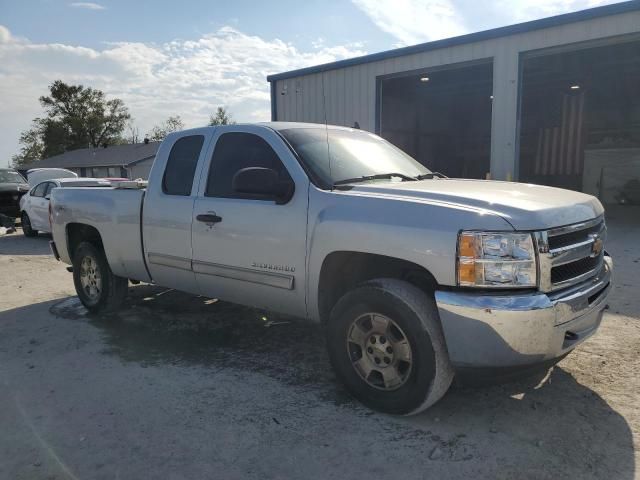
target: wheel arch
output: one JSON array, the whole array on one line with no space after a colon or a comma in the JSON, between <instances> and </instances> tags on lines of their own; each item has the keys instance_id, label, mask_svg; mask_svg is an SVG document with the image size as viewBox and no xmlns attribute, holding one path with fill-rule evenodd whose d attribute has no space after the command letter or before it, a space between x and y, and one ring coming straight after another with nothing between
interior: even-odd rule
<instances>
[{"instance_id":1,"label":"wheel arch","mask_svg":"<svg viewBox=\"0 0 640 480\"><path fill-rule=\"evenodd\" d=\"M342 250L329 253L323 260L319 276L317 291L317 304L319 320L325 323L333 306L342 296L357 285L376 278L393 278L406 281L428 294L433 294L439 284L432 273L424 267L408 260L395 257L372 253L349 250Z\"/></svg>"},{"instance_id":2,"label":"wheel arch","mask_svg":"<svg viewBox=\"0 0 640 480\"><path fill-rule=\"evenodd\" d=\"M104 250L104 246L100 232L93 226L81 223L68 223L65 228L65 233L67 241L67 250L69 258L73 259L73 256L76 249L82 242L88 242L99 248Z\"/></svg>"}]
</instances>

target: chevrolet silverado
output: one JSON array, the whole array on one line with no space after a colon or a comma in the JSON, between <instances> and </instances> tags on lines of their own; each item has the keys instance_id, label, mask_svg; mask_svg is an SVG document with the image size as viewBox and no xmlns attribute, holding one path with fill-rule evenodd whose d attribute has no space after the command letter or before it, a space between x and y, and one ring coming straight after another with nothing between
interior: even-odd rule
<instances>
[{"instance_id":1,"label":"chevrolet silverado","mask_svg":"<svg viewBox=\"0 0 640 480\"><path fill-rule=\"evenodd\" d=\"M582 193L537 185L495 181L451 179L435 173L376 135L350 128L278 122L198 128L168 135L158 150L147 185L130 182L108 188L54 188L51 198L52 250L55 256L71 266L78 297L90 312L113 311L124 302L129 280L153 283L196 294L305 318L325 325L330 360L340 380L353 395L368 406L389 413L414 414L430 406L445 394L455 375L512 377L553 365L598 329L611 285L612 263L604 248L606 233L603 207L596 198Z\"/></svg>"}]
</instances>

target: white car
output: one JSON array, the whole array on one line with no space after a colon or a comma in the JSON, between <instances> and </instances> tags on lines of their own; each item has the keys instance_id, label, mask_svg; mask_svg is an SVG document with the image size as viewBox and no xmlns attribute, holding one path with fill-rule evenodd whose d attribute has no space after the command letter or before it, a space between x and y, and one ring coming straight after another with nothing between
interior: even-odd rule
<instances>
[{"instance_id":1,"label":"white car","mask_svg":"<svg viewBox=\"0 0 640 480\"><path fill-rule=\"evenodd\" d=\"M20 210L21 222L24 235L28 237L32 237L37 235L39 231L43 232L50 233L51 229L49 219L49 204L50 194L53 188L76 187L111 187L110 182L101 179L89 178L74 178L62 178L43 181L36 185L20 199Z\"/></svg>"}]
</instances>

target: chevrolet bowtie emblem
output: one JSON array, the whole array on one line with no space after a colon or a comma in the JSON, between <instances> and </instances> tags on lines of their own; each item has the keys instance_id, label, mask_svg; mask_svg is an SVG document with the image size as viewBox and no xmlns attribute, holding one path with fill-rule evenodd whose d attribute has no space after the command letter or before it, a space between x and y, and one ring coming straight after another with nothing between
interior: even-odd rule
<instances>
[{"instance_id":1,"label":"chevrolet bowtie emblem","mask_svg":"<svg viewBox=\"0 0 640 480\"><path fill-rule=\"evenodd\" d=\"M603 249L604 244L602 239L600 238L598 234L592 234L589 236L593 239L593 243L591 247L591 257L596 257L600 255Z\"/></svg>"}]
</instances>

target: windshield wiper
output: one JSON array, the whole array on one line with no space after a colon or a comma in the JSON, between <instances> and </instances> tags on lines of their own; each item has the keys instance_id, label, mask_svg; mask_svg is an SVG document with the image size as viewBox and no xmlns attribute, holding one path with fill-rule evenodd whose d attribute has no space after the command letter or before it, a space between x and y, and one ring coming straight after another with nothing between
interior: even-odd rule
<instances>
[{"instance_id":1,"label":"windshield wiper","mask_svg":"<svg viewBox=\"0 0 640 480\"><path fill-rule=\"evenodd\" d=\"M431 179L436 178L449 178L443 174L439 172L430 172L430 173L420 175L416 176L417 180Z\"/></svg>"},{"instance_id":2,"label":"windshield wiper","mask_svg":"<svg viewBox=\"0 0 640 480\"><path fill-rule=\"evenodd\" d=\"M371 180L382 179L389 179L393 177L398 177L405 181L413 181L418 180L414 177L409 176L399 173L384 173L382 174L368 175L341 180L334 182L334 186L344 185L346 184L362 182Z\"/></svg>"}]
</instances>

